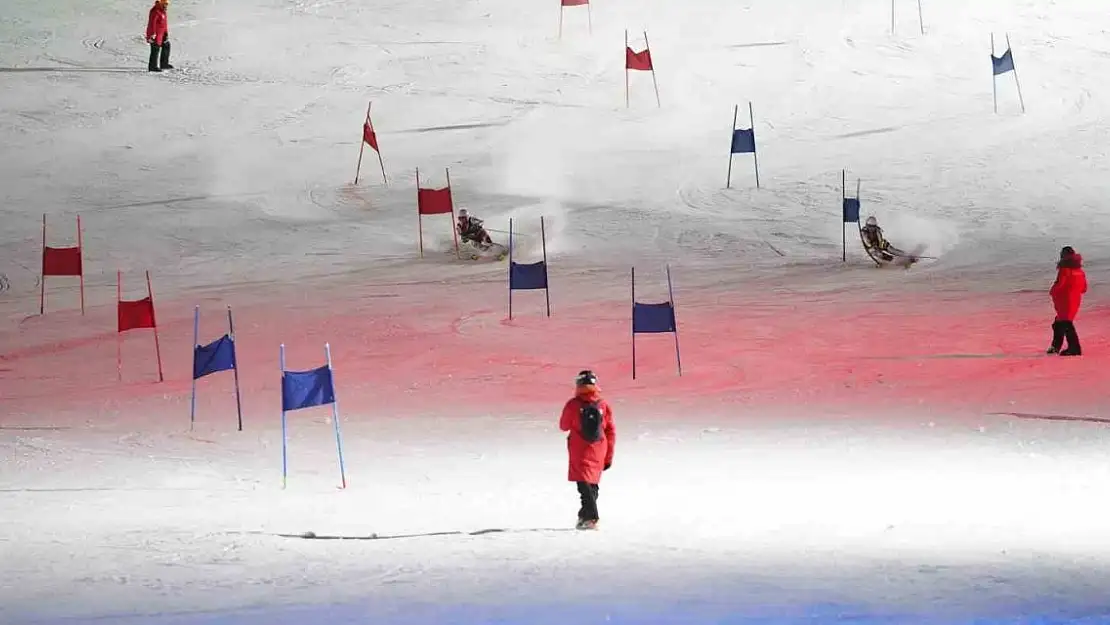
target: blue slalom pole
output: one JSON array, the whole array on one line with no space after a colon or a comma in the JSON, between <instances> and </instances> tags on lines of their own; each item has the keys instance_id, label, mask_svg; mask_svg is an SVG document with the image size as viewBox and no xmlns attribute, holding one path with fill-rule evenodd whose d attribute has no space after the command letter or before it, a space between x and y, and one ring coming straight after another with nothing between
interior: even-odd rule
<instances>
[{"instance_id":1,"label":"blue slalom pole","mask_svg":"<svg viewBox=\"0 0 1110 625\"><path fill-rule=\"evenodd\" d=\"M512 320L512 306L513 284L512 278L514 262L513 247L513 221L511 217L509 220L509 261L508 265L509 269L509 278L508 309L508 316L509 320Z\"/></svg>"},{"instance_id":2,"label":"blue slalom pole","mask_svg":"<svg viewBox=\"0 0 1110 625\"><path fill-rule=\"evenodd\" d=\"M635 270L632 266L631 273L631 299L632 303L631 314L631 319L632 359L632 379L636 380L636 338L635 315L636 306L635 289Z\"/></svg>"},{"instance_id":3,"label":"blue slalom pole","mask_svg":"<svg viewBox=\"0 0 1110 625\"><path fill-rule=\"evenodd\" d=\"M287 485L288 464L287 463L287 421L284 403L285 389L285 349L284 344L280 344L280 359L281 377L282 407L281 422L282 436L282 488L285 489Z\"/></svg>"},{"instance_id":4,"label":"blue slalom pole","mask_svg":"<svg viewBox=\"0 0 1110 625\"><path fill-rule=\"evenodd\" d=\"M243 422L241 404L241 398L238 371L238 361L235 341L231 307L229 305L227 309L229 326L229 337L232 346L233 370L237 408L238 424L238 431L243 432Z\"/></svg>"},{"instance_id":5,"label":"blue slalom pole","mask_svg":"<svg viewBox=\"0 0 1110 625\"><path fill-rule=\"evenodd\" d=\"M756 140L754 130L754 113L751 102L749 102L750 126L752 137L753 151L752 149L753 159L753 164L755 176L755 180L757 189L760 188L760 184Z\"/></svg>"},{"instance_id":6,"label":"blue slalom pole","mask_svg":"<svg viewBox=\"0 0 1110 625\"><path fill-rule=\"evenodd\" d=\"M190 432L194 429L195 422L196 402L196 377L197 349L199 346L199 305L196 305L194 313L194 338L192 383L190 421Z\"/></svg>"},{"instance_id":7,"label":"blue slalom pole","mask_svg":"<svg viewBox=\"0 0 1110 625\"><path fill-rule=\"evenodd\" d=\"M548 270L548 263L546 251L546 239L545 232L544 217L540 216L541 232L541 242L543 257L543 263L545 291L546 307L547 316L551 317L550 284Z\"/></svg>"},{"instance_id":8,"label":"blue slalom pole","mask_svg":"<svg viewBox=\"0 0 1110 625\"><path fill-rule=\"evenodd\" d=\"M341 435L339 421L339 417L338 402L335 390L336 386L330 350L330 344L325 343L325 349L327 364L331 378L333 397L332 407L334 428L335 432L337 447L340 472L341 472L341 488L346 488L347 484L345 474L345 470L341 440Z\"/></svg>"},{"instance_id":9,"label":"blue slalom pole","mask_svg":"<svg viewBox=\"0 0 1110 625\"><path fill-rule=\"evenodd\" d=\"M673 330L674 332L676 352L676 359L678 370L678 375L681 376L682 372L677 323L677 319L675 311L675 301L673 293L673 289L669 264L666 267L669 295L672 314L672 321L674 326Z\"/></svg>"}]
</instances>

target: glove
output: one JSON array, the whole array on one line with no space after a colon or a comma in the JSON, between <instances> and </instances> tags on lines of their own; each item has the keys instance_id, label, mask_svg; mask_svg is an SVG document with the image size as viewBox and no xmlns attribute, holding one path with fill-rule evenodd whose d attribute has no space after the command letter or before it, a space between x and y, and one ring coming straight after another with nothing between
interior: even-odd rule
<instances>
[{"instance_id":1,"label":"glove","mask_svg":"<svg viewBox=\"0 0 1110 625\"><path fill-rule=\"evenodd\" d=\"M610 463L606 463L603 468L603 471L606 471L610 469L612 465L611 461Z\"/></svg>"}]
</instances>

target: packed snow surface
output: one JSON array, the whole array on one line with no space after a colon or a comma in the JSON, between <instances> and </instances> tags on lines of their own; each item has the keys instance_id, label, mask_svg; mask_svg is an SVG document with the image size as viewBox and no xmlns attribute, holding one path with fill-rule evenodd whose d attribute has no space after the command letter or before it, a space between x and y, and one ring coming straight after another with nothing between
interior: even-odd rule
<instances>
[{"instance_id":1,"label":"packed snow surface","mask_svg":"<svg viewBox=\"0 0 1110 625\"><path fill-rule=\"evenodd\" d=\"M598 0L560 12L556 0L174 0L169 9L174 71L147 73L142 2L58 0L3 0L0 18L0 622L7 624L236 625L498 623L1110 623L1109 308L1101 287L1109 264L1110 139L1110 14L1098 0L923 0L886 3L876 0ZM617 458L601 484L601 531L573 531L577 501L556 419L578 369L594 368L617 416ZM507 261L457 259L447 215L424 215L419 256L416 169L423 187L446 187L506 245L511 222L516 263L548 262L551 316L543 290L515 291L508 317ZM279 344L292 371L322 366L327 342L334 364L347 487L341 487L334 423L328 406L288 413L288 485L283 489ZM1091 287L1077 321L1084 356L1047 357L1054 263L1063 244L1082 253ZM909 270L875 267L840 214L842 172L894 244L927 256ZM227 306L233 310L244 430L238 431L232 373L198 379L195 423L190 423L194 307L199 306L201 344L226 333ZM637 302L667 302L670 271L679 333L637 335L634 380L630 323L632 267ZM48 246L74 245L81 216L85 314L76 277L40 277L43 213ZM150 271L164 382L150 329L116 333L116 297L144 298ZM752 103L760 187L751 154L735 154L727 184L729 122L747 129ZM624 74L624 32L633 51L650 45L654 74ZM991 78L991 33L998 56L1010 42L1017 72ZM368 104L383 160L368 147L353 185Z\"/></svg>"}]
</instances>

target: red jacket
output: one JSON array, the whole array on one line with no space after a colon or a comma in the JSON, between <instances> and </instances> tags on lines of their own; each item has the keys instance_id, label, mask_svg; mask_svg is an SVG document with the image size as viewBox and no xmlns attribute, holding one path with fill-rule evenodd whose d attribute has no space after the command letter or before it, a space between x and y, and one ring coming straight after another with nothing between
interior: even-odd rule
<instances>
[{"instance_id":1,"label":"red jacket","mask_svg":"<svg viewBox=\"0 0 1110 625\"><path fill-rule=\"evenodd\" d=\"M1058 270L1056 279L1049 291L1055 308L1057 321L1074 321L1080 307L1082 296L1087 290L1087 282L1082 265L1082 257L1078 253L1061 259L1057 266Z\"/></svg>"},{"instance_id":2,"label":"red jacket","mask_svg":"<svg viewBox=\"0 0 1110 625\"><path fill-rule=\"evenodd\" d=\"M606 466L612 463L616 439L616 434L611 408L597 391L576 396L568 401L561 412L560 429L569 433L567 439L567 445L569 457L568 480L575 482L583 481L592 484L599 484L602 472ZM580 411L588 402L596 401L603 416L602 435L599 440L591 443L581 436Z\"/></svg>"},{"instance_id":3,"label":"red jacket","mask_svg":"<svg viewBox=\"0 0 1110 625\"><path fill-rule=\"evenodd\" d=\"M168 20L165 8L160 2L156 2L150 10L148 18L148 23L146 31L146 39L149 41L153 40L156 45L161 45L168 35Z\"/></svg>"}]
</instances>

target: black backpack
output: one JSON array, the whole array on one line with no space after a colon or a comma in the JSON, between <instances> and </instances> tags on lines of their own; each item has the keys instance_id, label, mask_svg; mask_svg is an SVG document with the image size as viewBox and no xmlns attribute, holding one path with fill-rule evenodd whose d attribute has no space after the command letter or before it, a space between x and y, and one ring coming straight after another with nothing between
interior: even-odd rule
<instances>
[{"instance_id":1,"label":"black backpack","mask_svg":"<svg viewBox=\"0 0 1110 625\"><path fill-rule=\"evenodd\" d=\"M597 402L584 404L580 410L580 429L582 437L588 442L593 443L602 439L603 414Z\"/></svg>"}]
</instances>

